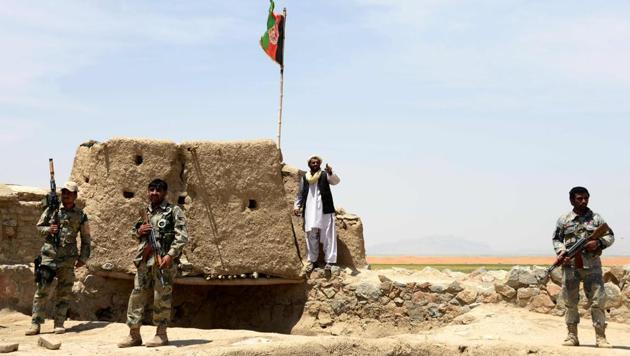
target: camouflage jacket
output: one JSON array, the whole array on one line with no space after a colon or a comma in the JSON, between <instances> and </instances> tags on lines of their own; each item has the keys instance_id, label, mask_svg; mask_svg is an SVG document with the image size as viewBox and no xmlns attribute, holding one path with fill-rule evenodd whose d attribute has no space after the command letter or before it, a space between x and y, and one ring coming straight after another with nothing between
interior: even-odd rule
<instances>
[{"instance_id":1,"label":"camouflage jacket","mask_svg":"<svg viewBox=\"0 0 630 356\"><path fill-rule=\"evenodd\" d=\"M588 209L588 212L581 217L572 211L562 215L557 221L555 230L553 236L553 244L556 254L558 254L574 245L579 238L590 235L597 227L605 223L604 219L598 214ZM608 234L600 238L601 247L594 251L581 251L584 268L601 267L601 262L600 257L602 250L612 245L614 241L614 235L611 230ZM571 267L575 267L575 258L570 263Z\"/></svg>"},{"instance_id":2,"label":"camouflage jacket","mask_svg":"<svg viewBox=\"0 0 630 356\"><path fill-rule=\"evenodd\" d=\"M188 241L188 237L186 225L186 219L183 211L179 206L171 204L164 200L159 207L153 209L150 204L146 210L147 215L156 235L156 239L160 244L164 256L168 254L177 262L183 251L184 246ZM138 230L143 221L139 219L132 229L132 234L139 242L136 256L134 258L134 263L138 266L142 260L142 253L147 242L148 236L139 236ZM153 255L146 261L149 266L153 265Z\"/></svg>"},{"instance_id":3,"label":"camouflage jacket","mask_svg":"<svg viewBox=\"0 0 630 356\"><path fill-rule=\"evenodd\" d=\"M46 240L41 249L42 264L55 268L57 263L68 258L77 258L82 261L86 262L90 255L90 247L91 239L89 225L87 216L83 211L75 205L72 209L67 209L62 206L59 210L59 246L55 246L52 235L49 234L49 228L54 211L52 211L48 208L43 212L37 224L37 229L41 236L45 236ZM80 232L80 254L77 246L77 236Z\"/></svg>"}]
</instances>

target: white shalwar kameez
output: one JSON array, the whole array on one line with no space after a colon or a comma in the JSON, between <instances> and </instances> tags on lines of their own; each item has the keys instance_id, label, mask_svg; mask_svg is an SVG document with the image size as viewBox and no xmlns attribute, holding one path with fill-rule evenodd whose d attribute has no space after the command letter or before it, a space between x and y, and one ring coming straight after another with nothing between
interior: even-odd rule
<instances>
[{"instance_id":1,"label":"white shalwar kameez","mask_svg":"<svg viewBox=\"0 0 630 356\"><path fill-rule=\"evenodd\" d=\"M317 262L319 251L320 240L323 246L325 262L331 264L337 263L337 242L335 224L335 213L323 214L323 204L317 181L309 186L308 194L304 208L304 227L307 245L308 261L313 263ZM329 185L335 185L340 182L340 178L335 174L330 175L323 171L322 174L326 174ZM299 208L301 201L301 197L298 197L294 207Z\"/></svg>"}]
</instances>

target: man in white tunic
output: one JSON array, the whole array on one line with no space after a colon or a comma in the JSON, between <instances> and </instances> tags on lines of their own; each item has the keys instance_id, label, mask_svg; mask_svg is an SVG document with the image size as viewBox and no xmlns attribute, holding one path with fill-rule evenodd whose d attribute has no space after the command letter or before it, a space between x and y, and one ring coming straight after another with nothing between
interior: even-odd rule
<instances>
[{"instance_id":1,"label":"man in white tunic","mask_svg":"<svg viewBox=\"0 0 630 356\"><path fill-rule=\"evenodd\" d=\"M323 160L318 156L311 156L308 160L309 171L303 177L294 205L294 214L299 217L301 208L304 221L304 229L306 236L308 258L307 273L311 272L314 268L319 255L319 247L320 239L323 246L325 261L325 269L327 273L337 261L337 240L335 228L335 210L330 185L337 185L341 179L333 172L331 167L327 164L324 170L319 169Z\"/></svg>"}]
</instances>

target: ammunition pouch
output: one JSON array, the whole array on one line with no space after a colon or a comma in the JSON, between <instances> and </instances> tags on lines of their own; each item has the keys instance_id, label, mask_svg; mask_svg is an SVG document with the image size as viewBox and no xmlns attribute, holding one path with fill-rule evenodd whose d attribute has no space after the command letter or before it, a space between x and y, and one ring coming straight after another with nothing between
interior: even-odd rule
<instances>
[{"instance_id":1,"label":"ammunition pouch","mask_svg":"<svg viewBox=\"0 0 630 356\"><path fill-rule=\"evenodd\" d=\"M40 254L34 259L35 269L35 282L40 286L44 286L50 284L53 280L56 274L56 270L49 266L41 264L42 258Z\"/></svg>"}]
</instances>

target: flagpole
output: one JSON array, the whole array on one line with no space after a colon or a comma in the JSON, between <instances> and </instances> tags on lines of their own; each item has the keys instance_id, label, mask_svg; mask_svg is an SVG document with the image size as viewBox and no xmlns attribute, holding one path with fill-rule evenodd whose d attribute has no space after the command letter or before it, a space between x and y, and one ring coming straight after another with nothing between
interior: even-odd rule
<instances>
[{"instance_id":1,"label":"flagpole","mask_svg":"<svg viewBox=\"0 0 630 356\"><path fill-rule=\"evenodd\" d=\"M281 130L282 122L283 100L283 75L284 69L283 64L280 68L280 90L279 111L278 125L277 140L277 145L280 150L281 147Z\"/></svg>"},{"instance_id":2,"label":"flagpole","mask_svg":"<svg viewBox=\"0 0 630 356\"><path fill-rule=\"evenodd\" d=\"M280 87L279 110L278 127L277 138L277 144L279 151L281 148L281 133L282 123L283 101L283 89L284 67L284 59L283 63L280 67ZM284 26L286 26L286 15L287 13L286 8L283 8L284 22Z\"/></svg>"}]
</instances>

